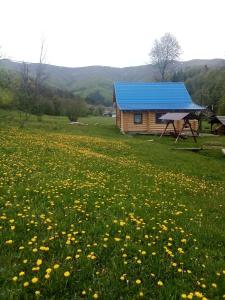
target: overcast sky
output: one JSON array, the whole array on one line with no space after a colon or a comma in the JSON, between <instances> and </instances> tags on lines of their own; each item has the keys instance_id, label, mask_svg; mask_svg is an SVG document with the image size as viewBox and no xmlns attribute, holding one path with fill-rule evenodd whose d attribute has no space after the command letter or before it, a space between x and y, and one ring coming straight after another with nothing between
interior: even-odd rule
<instances>
[{"instance_id":1,"label":"overcast sky","mask_svg":"<svg viewBox=\"0 0 225 300\"><path fill-rule=\"evenodd\" d=\"M161 37L166 31L175 35L182 48L183 52L181 59L186 60L197 58L225 58L225 0L112 0L0 0L0 45L5 56L15 60L34 62L38 61L42 36L46 39L47 51L47 63L73 67L95 65L104 65L121 67L139 65L149 63L149 53L153 43L154 39Z\"/></svg>"}]
</instances>

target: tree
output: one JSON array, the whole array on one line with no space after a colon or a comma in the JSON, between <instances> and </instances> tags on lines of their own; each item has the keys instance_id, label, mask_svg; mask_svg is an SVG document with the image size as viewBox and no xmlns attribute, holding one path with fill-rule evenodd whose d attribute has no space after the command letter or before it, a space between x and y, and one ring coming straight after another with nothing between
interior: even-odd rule
<instances>
[{"instance_id":1,"label":"tree","mask_svg":"<svg viewBox=\"0 0 225 300\"><path fill-rule=\"evenodd\" d=\"M33 113L37 115L37 116L40 121L43 113L42 101L43 103L42 91L44 84L45 80L46 82L47 77L45 69L46 56L47 50L45 45L45 41L46 40L42 39L41 44L41 48L40 53L39 62L37 66L36 71L34 82L34 98L35 104Z\"/></svg>"},{"instance_id":2,"label":"tree","mask_svg":"<svg viewBox=\"0 0 225 300\"><path fill-rule=\"evenodd\" d=\"M79 117L85 116L87 113L87 109L86 102L82 99L78 97L77 99L73 99L67 100L66 107L66 114L71 122L75 122L77 121Z\"/></svg>"},{"instance_id":3,"label":"tree","mask_svg":"<svg viewBox=\"0 0 225 300\"><path fill-rule=\"evenodd\" d=\"M29 115L32 111L32 93L31 80L29 74L29 67L28 63L23 62L21 68L20 77L20 85L18 93L18 108L20 111L20 121L21 125L19 126L23 127L25 123L28 119Z\"/></svg>"},{"instance_id":4,"label":"tree","mask_svg":"<svg viewBox=\"0 0 225 300\"><path fill-rule=\"evenodd\" d=\"M168 71L168 66L175 61L175 59L179 58L179 57L181 53L181 48L178 42L175 37L171 34L170 33L166 33L166 34L159 39L160 40L155 39L153 47L149 55L151 58L153 63L158 69L160 73L162 82L163 81L165 81L166 75L167 69Z\"/></svg>"},{"instance_id":5,"label":"tree","mask_svg":"<svg viewBox=\"0 0 225 300\"><path fill-rule=\"evenodd\" d=\"M224 94L221 98L218 103L218 115L225 115L225 92L224 90Z\"/></svg>"}]
</instances>

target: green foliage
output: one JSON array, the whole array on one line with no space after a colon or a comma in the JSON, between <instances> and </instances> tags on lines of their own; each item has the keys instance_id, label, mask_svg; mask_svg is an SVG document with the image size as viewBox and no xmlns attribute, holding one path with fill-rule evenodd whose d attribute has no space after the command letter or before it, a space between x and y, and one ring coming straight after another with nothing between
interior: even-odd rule
<instances>
[{"instance_id":1,"label":"green foliage","mask_svg":"<svg viewBox=\"0 0 225 300\"><path fill-rule=\"evenodd\" d=\"M13 92L6 88L2 88L0 85L0 108L8 108L12 107L14 100L14 96Z\"/></svg>"},{"instance_id":2,"label":"green foliage","mask_svg":"<svg viewBox=\"0 0 225 300\"><path fill-rule=\"evenodd\" d=\"M171 81L184 81L194 101L202 105L207 106L213 106L215 112L221 111L222 102L225 95L225 68L210 69L206 66L202 68L192 68L186 71L181 70L174 73L171 77Z\"/></svg>"},{"instance_id":3,"label":"green foliage","mask_svg":"<svg viewBox=\"0 0 225 300\"><path fill-rule=\"evenodd\" d=\"M225 92L224 94L220 99L218 103L218 114L221 115L225 115Z\"/></svg>"},{"instance_id":4,"label":"green foliage","mask_svg":"<svg viewBox=\"0 0 225 300\"><path fill-rule=\"evenodd\" d=\"M65 106L66 114L71 122L75 122L79 119L78 118L86 115L88 110L86 104L83 99L79 98L75 99L66 101Z\"/></svg>"}]
</instances>

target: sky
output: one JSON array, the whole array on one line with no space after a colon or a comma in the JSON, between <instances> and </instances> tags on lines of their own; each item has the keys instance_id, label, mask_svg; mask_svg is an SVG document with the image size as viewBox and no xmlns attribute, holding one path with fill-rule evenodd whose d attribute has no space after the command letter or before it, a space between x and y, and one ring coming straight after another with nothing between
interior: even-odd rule
<instances>
[{"instance_id":1,"label":"sky","mask_svg":"<svg viewBox=\"0 0 225 300\"><path fill-rule=\"evenodd\" d=\"M4 57L19 61L38 62L40 53L41 41L45 39L46 53L46 63L70 67L78 67L94 65L121 67L142 65L150 63L149 53L155 41L168 31L176 37L183 51L179 60L225 58L225 19L224 15L225 9L225 0L119 0L0 0L0 41L1 51Z\"/></svg>"}]
</instances>

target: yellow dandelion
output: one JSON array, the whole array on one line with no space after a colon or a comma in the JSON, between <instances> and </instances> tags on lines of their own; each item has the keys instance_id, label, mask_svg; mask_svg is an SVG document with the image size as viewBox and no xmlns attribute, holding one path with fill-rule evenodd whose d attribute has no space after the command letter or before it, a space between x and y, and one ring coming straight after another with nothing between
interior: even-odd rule
<instances>
[{"instance_id":1,"label":"yellow dandelion","mask_svg":"<svg viewBox=\"0 0 225 300\"><path fill-rule=\"evenodd\" d=\"M37 283L38 282L38 278L37 277L33 277L35 278L32 278L31 282L32 280L32 283Z\"/></svg>"},{"instance_id":2,"label":"yellow dandelion","mask_svg":"<svg viewBox=\"0 0 225 300\"><path fill-rule=\"evenodd\" d=\"M202 298L203 296L204 295L200 292L197 291L193 294L198 298Z\"/></svg>"},{"instance_id":3,"label":"yellow dandelion","mask_svg":"<svg viewBox=\"0 0 225 300\"><path fill-rule=\"evenodd\" d=\"M24 282L23 286L25 287L29 286L29 282Z\"/></svg>"},{"instance_id":4,"label":"yellow dandelion","mask_svg":"<svg viewBox=\"0 0 225 300\"><path fill-rule=\"evenodd\" d=\"M22 270L19 274L19 276L24 276L25 274L24 270L23 272Z\"/></svg>"},{"instance_id":5,"label":"yellow dandelion","mask_svg":"<svg viewBox=\"0 0 225 300\"><path fill-rule=\"evenodd\" d=\"M139 284L137 285L141 284L141 280L139 279L138 278L135 282L137 283L135 284Z\"/></svg>"},{"instance_id":6,"label":"yellow dandelion","mask_svg":"<svg viewBox=\"0 0 225 300\"><path fill-rule=\"evenodd\" d=\"M157 283L158 286L163 286L163 283L160 279Z\"/></svg>"},{"instance_id":7,"label":"yellow dandelion","mask_svg":"<svg viewBox=\"0 0 225 300\"><path fill-rule=\"evenodd\" d=\"M93 296L94 299L98 299L98 293L95 293Z\"/></svg>"},{"instance_id":8,"label":"yellow dandelion","mask_svg":"<svg viewBox=\"0 0 225 300\"><path fill-rule=\"evenodd\" d=\"M67 277L71 276L70 275L70 273L71 272L68 271L64 272L64 276Z\"/></svg>"},{"instance_id":9,"label":"yellow dandelion","mask_svg":"<svg viewBox=\"0 0 225 300\"><path fill-rule=\"evenodd\" d=\"M46 271L47 274L49 274L53 271L52 270L51 268L47 268Z\"/></svg>"},{"instance_id":10,"label":"yellow dandelion","mask_svg":"<svg viewBox=\"0 0 225 300\"><path fill-rule=\"evenodd\" d=\"M59 268L59 264L55 264L53 267L54 269L58 269Z\"/></svg>"},{"instance_id":11,"label":"yellow dandelion","mask_svg":"<svg viewBox=\"0 0 225 300\"><path fill-rule=\"evenodd\" d=\"M12 281L16 282L18 279L17 275L16 277L15 275L12 279Z\"/></svg>"},{"instance_id":12,"label":"yellow dandelion","mask_svg":"<svg viewBox=\"0 0 225 300\"><path fill-rule=\"evenodd\" d=\"M42 263L42 259L38 259L36 263L37 266L40 266Z\"/></svg>"},{"instance_id":13,"label":"yellow dandelion","mask_svg":"<svg viewBox=\"0 0 225 300\"><path fill-rule=\"evenodd\" d=\"M145 294L141 291L139 294L140 297L143 297L144 295Z\"/></svg>"},{"instance_id":14,"label":"yellow dandelion","mask_svg":"<svg viewBox=\"0 0 225 300\"><path fill-rule=\"evenodd\" d=\"M40 295L40 291L38 290L36 290L35 293L36 296L39 296Z\"/></svg>"},{"instance_id":15,"label":"yellow dandelion","mask_svg":"<svg viewBox=\"0 0 225 300\"><path fill-rule=\"evenodd\" d=\"M11 240L7 240L6 242L5 240L5 244L12 244L14 242Z\"/></svg>"}]
</instances>

